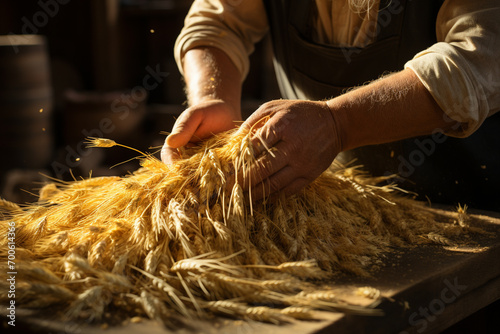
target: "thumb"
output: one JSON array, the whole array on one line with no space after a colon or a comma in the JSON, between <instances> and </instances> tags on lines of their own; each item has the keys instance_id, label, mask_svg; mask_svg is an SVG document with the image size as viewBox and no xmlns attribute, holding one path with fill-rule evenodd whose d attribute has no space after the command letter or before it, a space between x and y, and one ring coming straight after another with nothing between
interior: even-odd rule
<instances>
[{"instance_id":1,"label":"thumb","mask_svg":"<svg viewBox=\"0 0 500 334\"><path fill-rule=\"evenodd\" d=\"M172 132L166 139L166 145L171 148L178 148L186 145L189 141L191 137L191 135L185 132L181 132L177 133Z\"/></svg>"},{"instance_id":2,"label":"thumb","mask_svg":"<svg viewBox=\"0 0 500 334\"><path fill-rule=\"evenodd\" d=\"M174 148L178 148L184 146L189 142L200 125L202 121L202 116L198 113L193 113L188 109L180 115L173 127L171 134L166 138L166 143L168 147Z\"/></svg>"}]
</instances>

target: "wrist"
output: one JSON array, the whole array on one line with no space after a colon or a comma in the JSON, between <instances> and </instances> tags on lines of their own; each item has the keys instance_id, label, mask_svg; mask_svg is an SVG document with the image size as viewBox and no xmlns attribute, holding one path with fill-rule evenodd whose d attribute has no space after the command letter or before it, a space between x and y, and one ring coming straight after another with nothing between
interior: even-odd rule
<instances>
[{"instance_id":1,"label":"wrist","mask_svg":"<svg viewBox=\"0 0 500 334\"><path fill-rule=\"evenodd\" d=\"M345 110L335 99L331 99L325 103L330 114L332 122L332 132L336 137L338 144L338 152L342 152L352 148L349 141L348 135L350 131L347 128L347 119Z\"/></svg>"},{"instance_id":2,"label":"wrist","mask_svg":"<svg viewBox=\"0 0 500 334\"><path fill-rule=\"evenodd\" d=\"M241 109L240 104L232 103L223 99L207 96L202 98L201 98L195 103L189 106L189 110L190 109L204 110L205 116L212 115L217 119L221 117L226 120L241 121Z\"/></svg>"},{"instance_id":3,"label":"wrist","mask_svg":"<svg viewBox=\"0 0 500 334\"><path fill-rule=\"evenodd\" d=\"M241 94L241 76L238 70L227 55L222 51L213 47L202 47L189 50L184 56L183 62L184 74L184 78L186 85L186 91L188 102L190 106L209 101L215 101L219 100L226 103L239 114Z\"/></svg>"},{"instance_id":4,"label":"wrist","mask_svg":"<svg viewBox=\"0 0 500 334\"><path fill-rule=\"evenodd\" d=\"M348 150L363 146L392 142L412 137L430 134L437 129L446 129L443 112L431 95L411 70L406 70L393 74L327 101L328 105L332 112L343 144L342 150Z\"/></svg>"}]
</instances>

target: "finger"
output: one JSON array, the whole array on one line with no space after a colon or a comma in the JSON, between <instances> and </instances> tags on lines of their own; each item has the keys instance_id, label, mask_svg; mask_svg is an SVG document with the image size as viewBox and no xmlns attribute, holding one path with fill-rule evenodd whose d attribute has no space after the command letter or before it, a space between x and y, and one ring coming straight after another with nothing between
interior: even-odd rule
<instances>
[{"instance_id":1,"label":"finger","mask_svg":"<svg viewBox=\"0 0 500 334\"><path fill-rule=\"evenodd\" d=\"M256 132L251 138L251 142L254 152L254 157L259 157L263 152L268 151L279 142L280 136L275 129L276 128L274 122L270 121Z\"/></svg>"},{"instance_id":2,"label":"finger","mask_svg":"<svg viewBox=\"0 0 500 334\"><path fill-rule=\"evenodd\" d=\"M286 187L282 188L280 192L284 194L286 196L290 196L299 192L305 188L305 187L311 183L311 180L306 178L301 177L294 180L289 184Z\"/></svg>"},{"instance_id":3,"label":"finger","mask_svg":"<svg viewBox=\"0 0 500 334\"><path fill-rule=\"evenodd\" d=\"M289 196L301 190L310 182L307 178L301 177L297 177L297 172L290 165L285 167L264 181L252 188L252 200L258 200L264 198L272 198L280 194L284 194L285 196Z\"/></svg>"},{"instance_id":4,"label":"finger","mask_svg":"<svg viewBox=\"0 0 500 334\"><path fill-rule=\"evenodd\" d=\"M166 139L166 143L169 147L173 148L177 148L186 145L192 138L194 134L200 125L202 121L202 117L201 113L197 113L188 108L181 114L175 123L171 133Z\"/></svg>"},{"instance_id":5,"label":"finger","mask_svg":"<svg viewBox=\"0 0 500 334\"><path fill-rule=\"evenodd\" d=\"M238 174L238 180L244 181L242 185L244 189L255 186L279 171L288 165L288 158L285 152L287 152L286 147L286 143L280 141L276 146L272 147L269 151L265 151L246 172L240 171Z\"/></svg>"},{"instance_id":6,"label":"finger","mask_svg":"<svg viewBox=\"0 0 500 334\"><path fill-rule=\"evenodd\" d=\"M176 148L169 147L165 140L165 142L161 150L161 159L163 163L167 164L171 164L176 160L180 158L181 158Z\"/></svg>"}]
</instances>

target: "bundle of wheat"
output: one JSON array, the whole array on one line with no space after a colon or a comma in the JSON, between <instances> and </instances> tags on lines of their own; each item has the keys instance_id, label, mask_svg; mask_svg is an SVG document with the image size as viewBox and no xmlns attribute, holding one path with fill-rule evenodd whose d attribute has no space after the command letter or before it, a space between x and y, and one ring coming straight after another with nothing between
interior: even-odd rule
<instances>
[{"instance_id":1,"label":"bundle of wheat","mask_svg":"<svg viewBox=\"0 0 500 334\"><path fill-rule=\"evenodd\" d=\"M22 207L4 200L0 201L2 237L14 223L17 276L16 298L18 305L27 308L44 308L55 304L71 319L101 320L106 312L132 317L145 316L176 327L186 319L217 315L279 323L291 318L306 319L313 317L313 309L373 314L379 311L339 302L330 291L316 291L314 282L344 271L366 276L366 269L375 258L390 247L435 241L437 237L458 233L462 227L437 222L434 215L412 200L394 195L390 186L375 187L379 179L365 177L354 168L329 169L303 191L291 197L253 203L238 181L228 190L227 181L231 174L244 175L255 161L249 135L241 131L219 135L194 148L186 149L181 160L167 166L149 154L143 154L140 169L127 177L99 177L68 183L48 184L41 189L39 202ZM8 242L1 238L1 274L7 273ZM120 145L111 140L93 138L91 146L106 147Z\"/></svg>"}]
</instances>

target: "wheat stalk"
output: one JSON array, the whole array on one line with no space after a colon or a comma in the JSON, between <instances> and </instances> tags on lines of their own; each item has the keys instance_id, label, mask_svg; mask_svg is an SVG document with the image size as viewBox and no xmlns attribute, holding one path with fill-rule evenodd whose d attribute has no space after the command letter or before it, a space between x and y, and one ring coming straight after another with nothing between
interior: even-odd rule
<instances>
[{"instance_id":1,"label":"wheat stalk","mask_svg":"<svg viewBox=\"0 0 500 334\"><path fill-rule=\"evenodd\" d=\"M340 272L366 276L368 265L392 247L434 242L451 246L466 227L468 233L481 231L469 225L465 206L458 209L458 225L442 222L418 203L393 193L394 186L376 187L383 178L369 178L358 169L333 165L300 193L287 198L280 196L273 200L253 201L251 191L246 189L256 163L251 139L259 133L253 128L249 131L235 131L217 135L199 145L182 149L182 159L167 166L151 155L139 151L141 168L127 176L91 178L45 185L41 190L39 202L22 206L0 199L0 232L6 236L11 219L16 221L16 256L23 271L18 278L24 304L34 307L58 303L70 320L85 316L92 320L102 319L109 310L133 319L146 316L171 327L179 324L179 319L208 318L213 314L279 324L292 318L307 319L314 317L314 309L377 316L381 311L340 302L335 293L314 284ZM110 139L90 138L89 147L105 147L124 146ZM0 261L7 263L7 238L0 239ZM378 297L372 290L364 289L366 297ZM230 178L236 181L228 188ZM58 298L46 298L51 293Z\"/></svg>"}]
</instances>

